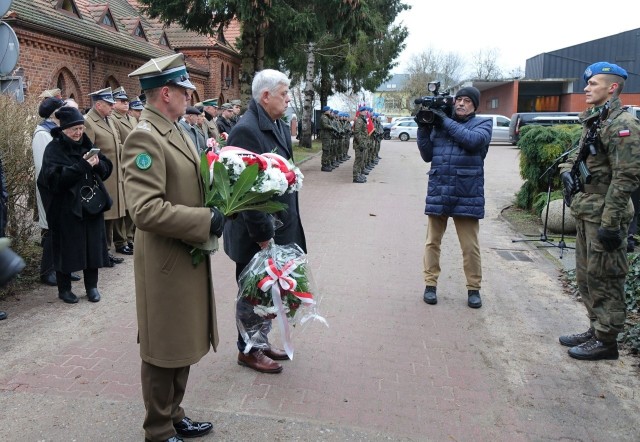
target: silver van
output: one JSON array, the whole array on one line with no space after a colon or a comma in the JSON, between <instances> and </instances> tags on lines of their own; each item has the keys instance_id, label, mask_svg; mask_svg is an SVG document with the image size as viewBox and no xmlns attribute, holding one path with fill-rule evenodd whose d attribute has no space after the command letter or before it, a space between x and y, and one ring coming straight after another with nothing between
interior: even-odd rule
<instances>
[{"instance_id":1,"label":"silver van","mask_svg":"<svg viewBox=\"0 0 640 442\"><path fill-rule=\"evenodd\" d=\"M509 128L511 120L507 117L502 115L494 114L477 114L477 117L491 118L493 123L492 128L492 134L491 143L503 142L506 143L510 141L509 136Z\"/></svg>"},{"instance_id":2,"label":"silver van","mask_svg":"<svg viewBox=\"0 0 640 442\"><path fill-rule=\"evenodd\" d=\"M512 145L516 145L519 139L520 134L520 130L524 125L535 124L549 126L561 124L579 124L579 112L527 112L525 113L515 113L512 115L509 129L509 141Z\"/></svg>"}]
</instances>

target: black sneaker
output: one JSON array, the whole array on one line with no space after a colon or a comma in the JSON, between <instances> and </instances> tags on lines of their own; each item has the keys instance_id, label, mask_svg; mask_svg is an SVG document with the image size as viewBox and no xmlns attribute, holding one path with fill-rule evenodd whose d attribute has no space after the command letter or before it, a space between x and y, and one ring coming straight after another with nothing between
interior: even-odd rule
<instances>
[{"instance_id":1,"label":"black sneaker","mask_svg":"<svg viewBox=\"0 0 640 442\"><path fill-rule=\"evenodd\" d=\"M606 343L596 339L597 338L592 338L592 339L580 345L573 347L568 350L568 354L573 358L581 360L613 360L618 359L619 355L617 343L616 342Z\"/></svg>"},{"instance_id":2,"label":"black sneaker","mask_svg":"<svg viewBox=\"0 0 640 442\"><path fill-rule=\"evenodd\" d=\"M186 438L192 438L199 437L203 436L207 434L211 431L213 427L212 423L208 422L193 422L190 418L186 417L177 423L174 423L174 427L179 436Z\"/></svg>"},{"instance_id":3,"label":"black sneaker","mask_svg":"<svg viewBox=\"0 0 640 442\"><path fill-rule=\"evenodd\" d=\"M559 340L560 344L564 346L573 347L580 345L590 340L595 337L595 331L593 327L591 327L585 332L576 334L559 336Z\"/></svg>"},{"instance_id":4,"label":"black sneaker","mask_svg":"<svg viewBox=\"0 0 640 442\"><path fill-rule=\"evenodd\" d=\"M472 308L480 308L482 305L481 297L479 291L480 290L468 290L468 306Z\"/></svg>"},{"instance_id":5,"label":"black sneaker","mask_svg":"<svg viewBox=\"0 0 640 442\"><path fill-rule=\"evenodd\" d=\"M424 302L431 305L437 304L436 286L426 286L424 291L423 298Z\"/></svg>"}]
</instances>

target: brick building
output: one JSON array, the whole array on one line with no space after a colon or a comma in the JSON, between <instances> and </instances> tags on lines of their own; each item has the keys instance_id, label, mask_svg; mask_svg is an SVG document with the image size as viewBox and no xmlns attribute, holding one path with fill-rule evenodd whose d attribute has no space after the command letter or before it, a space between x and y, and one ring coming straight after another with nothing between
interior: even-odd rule
<instances>
[{"instance_id":1,"label":"brick building","mask_svg":"<svg viewBox=\"0 0 640 442\"><path fill-rule=\"evenodd\" d=\"M124 87L131 96L141 93L137 80L128 78L128 74L152 58L179 52L184 52L192 83L198 88L193 95L193 103L216 96L223 103L239 97L239 75L240 57L234 43L240 32L239 23L234 23L215 37L199 35L182 29L176 25L166 27L156 20L149 19L140 12L136 0L15 0L3 20L13 28L19 41L20 53L14 76L21 76L26 95L38 95L45 89L60 88L64 97L74 98L82 108L90 106L89 93L105 87Z\"/></svg>"}]
</instances>

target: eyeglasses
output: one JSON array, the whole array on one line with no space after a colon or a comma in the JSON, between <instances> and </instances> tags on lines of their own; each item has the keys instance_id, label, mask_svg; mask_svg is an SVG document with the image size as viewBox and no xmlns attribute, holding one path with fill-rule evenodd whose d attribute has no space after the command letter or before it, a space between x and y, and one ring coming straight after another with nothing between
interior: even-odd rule
<instances>
[{"instance_id":1,"label":"eyeglasses","mask_svg":"<svg viewBox=\"0 0 640 442\"><path fill-rule=\"evenodd\" d=\"M183 91L186 99L191 99L192 93L192 91L188 89L184 88L180 86L169 83L168 86L174 89L179 89Z\"/></svg>"},{"instance_id":2,"label":"eyeglasses","mask_svg":"<svg viewBox=\"0 0 640 442\"><path fill-rule=\"evenodd\" d=\"M470 98L466 97L456 97L455 100L456 103L460 103L461 102L467 105L472 103L472 101Z\"/></svg>"},{"instance_id":3,"label":"eyeglasses","mask_svg":"<svg viewBox=\"0 0 640 442\"><path fill-rule=\"evenodd\" d=\"M67 131L73 133L83 132L85 129L84 125L80 126L76 126L65 129L65 131Z\"/></svg>"}]
</instances>

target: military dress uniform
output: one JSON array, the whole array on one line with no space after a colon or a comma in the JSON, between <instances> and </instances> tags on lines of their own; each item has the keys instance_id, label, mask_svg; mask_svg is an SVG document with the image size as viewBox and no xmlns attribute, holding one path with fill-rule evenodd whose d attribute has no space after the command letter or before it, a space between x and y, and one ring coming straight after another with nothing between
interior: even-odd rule
<instances>
[{"instance_id":1,"label":"military dress uniform","mask_svg":"<svg viewBox=\"0 0 640 442\"><path fill-rule=\"evenodd\" d=\"M112 207L104 213L108 249L114 242L116 248L127 245L126 237L122 237L119 225L124 222L126 211L121 156L122 147L118 129L111 116L103 117L99 114L95 106L85 115L85 132L93 144L112 162L113 170L110 176L104 184L113 202ZM89 94L94 102L101 100L114 105L111 88L106 88ZM121 262L122 258L114 258L112 262Z\"/></svg>"},{"instance_id":2,"label":"military dress uniform","mask_svg":"<svg viewBox=\"0 0 640 442\"><path fill-rule=\"evenodd\" d=\"M626 317L625 291L624 286L628 268L625 239L629 223L634 214L630 196L640 183L640 122L629 113L624 111L618 97L613 97L609 102L609 110L598 131L597 154L587 156L586 165L591 173L591 182L584 185L584 192L578 192L571 200L570 209L577 222L576 251L576 276L579 292L587 311L590 327L587 333L559 337L563 345L572 346L568 355L578 359L618 359L617 336L623 330ZM612 64L601 62L588 67L584 74L585 81L597 74L609 74L618 75L626 79L626 71ZM581 146L592 124L600 118L600 108L593 108L580 115L583 126ZM607 231L619 236L619 244L610 251L602 234ZM566 178L564 174L570 172L578 152L568 162L560 165L561 177Z\"/></svg>"},{"instance_id":3,"label":"military dress uniform","mask_svg":"<svg viewBox=\"0 0 640 442\"><path fill-rule=\"evenodd\" d=\"M191 244L203 243L210 238L212 211L204 205L204 189L200 174L200 158L194 146L173 121L153 105L154 100L150 97L137 125L126 140L123 152L124 180L128 204L137 227L134 255L134 269L138 334L142 364L141 375L142 391L146 413L143 426L146 438L155 441L166 440L174 436L195 437L208 433L213 426L208 422L198 423L187 418L181 404L187 384L190 367L207 354L212 346L215 351L219 341L210 257L206 256L204 262L194 267L190 253ZM196 89L189 81L182 53L150 61L129 75L139 77L143 91L169 85L186 89Z\"/></svg>"}]
</instances>

